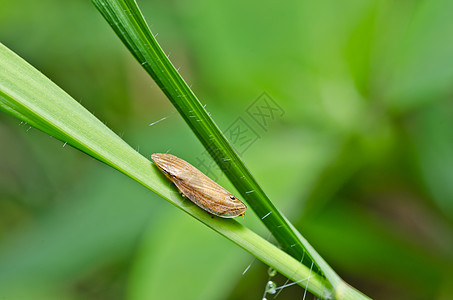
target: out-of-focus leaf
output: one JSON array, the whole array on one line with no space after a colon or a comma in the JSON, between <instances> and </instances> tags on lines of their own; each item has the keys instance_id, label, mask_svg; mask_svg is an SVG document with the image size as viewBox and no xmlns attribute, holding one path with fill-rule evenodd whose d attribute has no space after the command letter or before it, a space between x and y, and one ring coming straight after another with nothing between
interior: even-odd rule
<instances>
[{"instance_id":1,"label":"out-of-focus leaf","mask_svg":"<svg viewBox=\"0 0 453 300\"><path fill-rule=\"evenodd\" d=\"M178 298L203 300L216 299L226 299L235 283L241 279L241 274L252 259L232 244L211 233L180 213L175 212L159 216L167 225L163 227L150 226L146 237L134 265L130 279L129 300L142 300L154 298L167 299L178 299ZM177 281L177 288L174 286Z\"/></svg>"}]
</instances>

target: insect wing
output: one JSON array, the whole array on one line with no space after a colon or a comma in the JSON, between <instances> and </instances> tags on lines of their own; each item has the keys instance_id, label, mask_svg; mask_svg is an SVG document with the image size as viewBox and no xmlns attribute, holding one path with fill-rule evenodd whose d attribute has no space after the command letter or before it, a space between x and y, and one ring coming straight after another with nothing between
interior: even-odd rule
<instances>
[{"instance_id":1,"label":"insect wing","mask_svg":"<svg viewBox=\"0 0 453 300\"><path fill-rule=\"evenodd\" d=\"M206 198L206 195L201 192L190 183L189 184L184 180L180 180L182 179L176 177L171 179L183 196L187 198L200 207L205 210L214 215L221 216L221 213L216 210L217 206L211 204L214 204Z\"/></svg>"}]
</instances>

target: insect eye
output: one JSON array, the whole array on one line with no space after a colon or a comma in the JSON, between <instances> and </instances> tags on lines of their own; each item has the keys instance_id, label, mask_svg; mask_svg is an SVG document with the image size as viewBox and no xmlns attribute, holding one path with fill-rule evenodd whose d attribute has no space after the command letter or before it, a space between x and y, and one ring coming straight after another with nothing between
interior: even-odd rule
<instances>
[{"instance_id":1,"label":"insect eye","mask_svg":"<svg viewBox=\"0 0 453 300\"><path fill-rule=\"evenodd\" d=\"M235 198L235 197L231 195L230 198L232 200L236 199Z\"/></svg>"}]
</instances>

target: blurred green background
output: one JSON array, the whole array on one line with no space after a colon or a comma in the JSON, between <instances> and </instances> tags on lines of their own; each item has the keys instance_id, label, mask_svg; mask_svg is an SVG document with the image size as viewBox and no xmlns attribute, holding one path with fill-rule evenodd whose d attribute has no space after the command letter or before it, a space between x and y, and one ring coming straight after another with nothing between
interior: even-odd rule
<instances>
[{"instance_id":1,"label":"blurred green background","mask_svg":"<svg viewBox=\"0 0 453 300\"><path fill-rule=\"evenodd\" d=\"M374 299L452 299L453 290L453 77L453 2L445 0L423 1L230 1L226 2L143 0L138 2L157 40L223 130L242 117L261 137L241 155L272 200L330 264L348 282ZM1 112L0 123L0 299L261 299L268 277L266 266L120 173ZM142 70L89 1L26 0L0 1L0 41L49 77L145 156L166 150L195 164L204 150L152 80ZM265 131L247 115L248 107L265 91L285 112L271 121ZM282 290L277 299L303 299L303 289L297 286ZM241 222L268 237L251 211ZM286 283L283 276L272 278L279 285ZM148 125L164 117L169 117L153 126Z\"/></svg>"}]
</instances>

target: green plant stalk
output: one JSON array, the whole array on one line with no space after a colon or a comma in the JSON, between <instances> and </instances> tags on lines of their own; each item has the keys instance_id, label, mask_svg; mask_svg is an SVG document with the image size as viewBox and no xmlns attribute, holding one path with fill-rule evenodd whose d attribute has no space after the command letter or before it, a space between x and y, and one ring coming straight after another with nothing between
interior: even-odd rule
<instances>
[{"instance_id":1,"label":"green plant stalk","mask_svg":"<svg viewBox=\"0 0 453 300\"><path fill-rule=\"evenodd\" d=\"M308 266L312 262L316 263L314 270L323 274L333 286L334 290L354 294L355 290L344 282L288 220L279 211L270 200L204 108L190 88L185 82L163 51L148 27L135 1L131 0L92 0L98 9L122 41L166 95L216 162L253 210L277 240L285 251Z\"/></svg>"},{"instance_id":2,"label":"green plant stalk","mask_svg":"<svg viewBox=\"0 0 453 300\"><path fill-rule=\"evenodd\" d=\"M228 141L209 115L203 106L172 64L161 48L148 27L135 1L129 0L92 0L98 9L116 33L142 66L163 91L206 149L252 209L277 240L285 251L298 260L304 259L305 265L310 265L313 254L304 250L305 246L298 238L298 234L267 196ZM314 266L314 270L318 271L318 266Z\"/></svg>"},{"instance_id":3,"label":"green plant stalk","mask_svg":"<svg viewBox=\"0 0 453 300\"><path fill-rule=\"evenodd\" d=\"M67 143L116 169L150 189L171 203L238 245L265 263L278 271L319 297L326 299L333 299L334 292L328 282L321 276L311 273L309 269L287 254L236 221L231 219L213 218L207 213L190 202L183 199L172 184L165 178L151 162L133 149L99 120L46 77L0 43L0 109L60 140Z\"/></svg>"}]
</instances>

